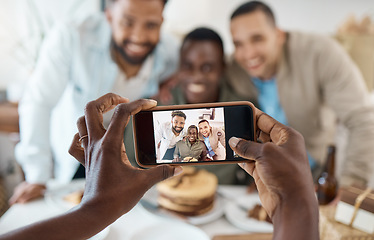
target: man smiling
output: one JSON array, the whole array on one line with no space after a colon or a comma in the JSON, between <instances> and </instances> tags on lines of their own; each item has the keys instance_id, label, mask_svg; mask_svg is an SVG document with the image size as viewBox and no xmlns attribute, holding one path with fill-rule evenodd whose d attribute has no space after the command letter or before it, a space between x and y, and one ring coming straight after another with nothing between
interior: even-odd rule
<instances>
[{"instance_id":1,"label":"man smiling","mask_svg":"<svg viewBox=\"0 0 374 240\"><path fill-rule=\"evenodd\" d=\"M202 141L198 139L198 128L194 125L192 125L188 127L187 131L187 135L185 139L178 142L177 141L176 147L174 153L174 158L173 162L186 162L201 161L205 161L206 159L207 153L205 144Z\"/></svg>"},{"instance_id":2,"label":"man smiling","mask_svg":"<svg viewBox=\"0 0 374 240\"><path fill-rule=\"evenodd\" d=\"M62 181L68 181L75 177L84 176L84 170L72 157L68 155L68 149L72 138L76 130L74 123L79 116L83 114L83 110L86 103L110 91L133 100L149 97L157 93L160 82L166 79L175 71L178 60L177 51L178 45L171 37L160 33L161 25L163 21L162 14L166 0L108 0L105 14L94 15L79 23L73 21L56 26L48 35L41 50L39 60L28 83L25 94L20 104L20 122L21 140L16 149L16 157L25 172L25 181L15 191L9 203L25 202L42 195L45 188L45 183L53 176Z\"/></svg>"},{"instance_id":3,"label":"man smiling","mask_svg":"<svg viewBox=\"0 0 374 240\"><path fill-rule=\"evenodd\" d=\"M347 128L349 136L342 165L342 172L340 180L341 186L356 184L365 186L374 180L374 167L373 163L374 153L374 109L372 105L361 74L358 69L340 45L329 37L303 32L285 32L277 26L274 15L270 7L259 1L252 1L243 4L236 9L231 16L230 29L235 48L233 60L229 65L227 71L230 84L238 94L252 101L257 102L262 110L279 121L296 129L304 136L311 167L316 178L324 163L328 145L334 142L336 122L339 122Z\"/></svg>"},{"instance_id":4,"label":"man smiling","mask_svg":"<svg viewBox=\"0 0 374 240\"><path fill-rule=\"evenodd\" d=\"M157 162L169 161L170 163L173 159L174 153L176 147L176 143L181 140L186 136L186 132L184 128L186 117L185 113L181 111L177 110L171 113L171 121L163 123L156 129L155 134L156 152L157 158Z\"/></svg>"}]
</instances>

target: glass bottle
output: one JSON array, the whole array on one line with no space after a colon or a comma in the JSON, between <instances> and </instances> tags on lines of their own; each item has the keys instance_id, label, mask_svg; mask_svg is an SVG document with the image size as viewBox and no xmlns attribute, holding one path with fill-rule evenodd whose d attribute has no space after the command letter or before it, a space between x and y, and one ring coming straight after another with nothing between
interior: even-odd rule
<instances>
[{"instance_id":1,"label":"glass bottle","mask_svg":"<svg viewBox=\"0 0 374 240\"><path fill-rule=\"evenodd\" d=\"M336 148L334 145L330 145L328 148L327 158L322 172L319 177L317 181L317 185L316 192L319 204L321 205L325 205L329 203L337 196L338 190L338 184L337 180L335 176L335 156Z\"/></svg>"}]
</instances>

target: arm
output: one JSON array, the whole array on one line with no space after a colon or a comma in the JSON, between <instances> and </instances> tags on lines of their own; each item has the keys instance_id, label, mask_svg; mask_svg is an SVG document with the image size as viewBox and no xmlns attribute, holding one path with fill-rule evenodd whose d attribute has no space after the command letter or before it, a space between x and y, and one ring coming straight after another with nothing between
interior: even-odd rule
<instances>
[{"instance_id":1,"label":"arm","mask_svg":"<svg viewBox=\"0 0 374 240\"><path fill-rule=\"evenodd\" d=\"M86 183L84 195L80 205L65 214L21 228L1 236L0 239L29 239L33 236L38 236L38 239L87 239L100 231L124 214L131 210L149 188L156 183L169 177L181 171L181 169L168 166L162 166L150 169L144 170L133 167L128 160L123 142L123 133L131 115L155 106L157 102L150 100L140 100L130 103L126 99L114 94L108 94L88 104L85 111L85 116L80 118L77 125L79 132L75 136L69 152L82 164L86 167ZM107 130L102 127L102 114L117 105L118 106ZM79 137L88 135L82 141L84 149L80 146Z\"/></svg>"},{"instance_id":2,"label":"arm","mask_svg":"<svg viewBox=\"0 0 374 240\"><path fill-rule=\"evenodd\" d=\"M161 146L162 130L162 124L163 123L159 124L155 132L155 137L156 151L156 155L159 156L160 146ZM161 156L160 157L161 159Z\"/></svg>"},{"instance_id":3,"label":"arm","mask_svg":"<svg viewBox=\"0 0 374 240\"><path fill-rule=\"evenodd\" d=\"M374 172L374 168L372 159L374 159L374 134L374 108L369 98L369 94L361 74L356 66L344 50L335 42L327 38L317 60L318 66L318 70L323 97L336 114L339 120L349 131L347 146L345 152L345 159L342 169L342 177L340 183L342 185L350 185L353 183L363 185L368 183Z\"/></svg>"},{"instance_id":4,"label":"arm","mask_svg":"<svg viewBox=\"0 0 374 240\"><path fill-rule=\"evenodd\" d=\"M206 155L207 157L207 149L205 144L203 143L205 142L201 142L203 146L203 149L200 156L200 160L198 161L206 161L207 159Z\"/></svg>"},{"instance_id":5,"label":"arm","mask_svg":"<svg viewBox=\"0 0 374 240\"><path fill-rule=\"evenodd\" d=\"M257 127L259 130L259 138L263 143L253 142L239 139L234 137L229 140L229 144L234 151L244 158L249 159L248 162L238 164L254 178L259 194L262 205L272 219L274 226L274 230L273 239L283 239L292 240L294 239L315 240L319 239L318 224L319 213L317 200L315 196L312 178L306 152L304 140L301 134L294 130L281 124L256 108Z\"/></svg>"},{"instance_id":6,"label":"arm","mask_svg":"<svg viewBox=\"0 0 374 240\"><path fill-rule=\"evenodd\" d=\"M219 129L219 134L220 132L221 136L219 136L219 140L223 147L226 148L225 137L225 132L221 129Z\"/></svg>"},{"instance_id":7,"label":"arm","mask_svg":"<svg viewBox=\"0 0 374 240\"><path fill-rule=\"evenodd\" d=\"M59 100L66 87L69 77L69 73L72 55L71 56L72 42L72 33L67 27L61 25L50 32L44 43L40 53L40 57L31 78L28 80L25 93L19 107L20 123L20 134L21 140L16 149L16 157L22 168L25 174L26 181L17 187L15 192L10 201L11 204L18 202L25 202L42 195L42 192L45 188L44 183L52 177L52 155L50 147L50 117L53 109Z\"/></svg>"},{"instance_id":8,"label":"arm","mask_svg":"<svg viewBox=\"0 0 374 240\"><path fill-rule=\"evenodd\" d=\"M178 144L176 144L176 147L173 155L174 157L173 162L180 162L181 158L180 160L180 153Z\"/></svg>"}]
</instances>

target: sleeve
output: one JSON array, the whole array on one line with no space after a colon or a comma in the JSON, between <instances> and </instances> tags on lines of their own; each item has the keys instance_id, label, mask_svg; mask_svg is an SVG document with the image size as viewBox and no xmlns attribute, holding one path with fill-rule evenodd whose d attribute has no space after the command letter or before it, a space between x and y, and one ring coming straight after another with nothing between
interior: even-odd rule
<instances>
[{"instance_id":1,"label":"sleeve","mask_svg":"<svg viewBox=\"0 0 374 240\"><path fill-rule=\"evenodd\" d=\"M64 91L69 78L69 73L72 54L72 34L69 30L68 26L62 24L51 31L46 38L40 51L40 55L31 77L28 81L24 95L20 102L19 108L20 122L20 142L16 147L16 157L22 168L25 174L26 181L32 183L44 183L52 177L52 155L50 147L50 121L51 113Z\"/></svg>"},{"instance_id":2,"label":"sleeve","mask_svg":"<svg viewBox=\"0 0 374 240\"><path fill-rule=\"evenodd\" d=\"M200 155L200 160L198 161L206 161L207 153L207 148L204 142L202 141L201 140L202 150L202 151Z\"/></svg>"},{"instance_id":3,"label":"sleeve","mask_svg":"<svg viewBox=\"0 0 374 240\"><path fill-rule=\"evenodd\" d=\"M226 148L225 141L226 143L225 136L225 132L221 129L219 129L217 135L218 133L218 137L220 142L224 148Z\"/></svg>"},{"instance_id":4,"label":"sleeve","mask_svg":"<svg viewBox=\"0 0 374 240\"><path fill-rule=\"evenodd\" d=\"M174 158L174 159L180 157L179 145L177 142L174 152L174 156L173 154Z\"/></svg>"},{"instance_id":5,"label":"sleeve","mask_svg":"<svg viewBox=\"0 0 374 240\"><path fill-rule=\"evenodd\" d=\"M169 34L163 32L161 40L162 42L162 47L160 50L160 54L164 60L165 65L164 66L163 70L160 74L160 82L163 82L168 79L176 72L179 62L179 51L180 45L176 38Z\"/></svg>"},{"instance_id":6,"label":"sleeve","mask_svg":"<svg viewBox=\"0 0 374 240\"><path fill-rule=\"evenodd\" d=\"M374 147L374 108L360 71L347 54L338 43L330 39L326 39L324 46L317 59L319 78L323 97L326 103L333 109L337 116L339 121L348 129L348 140L345 155L346 156L342 169L342 177L339 183L343 186L351 185L352 183L367 184L374 175Z\"/></svg>"},{"instance_id":7,"label":"sleeve","mask_svg":"<svg viewBox=\"0 0 374 240\"><path fill-rule=\"evenodd\" d=\"M160 142L162 137L162 129L163 125L161 123L157 128L155 132L155 143L157 147ZM158 150L158 147L157 148Z\"/></svg>"}]
</instances>

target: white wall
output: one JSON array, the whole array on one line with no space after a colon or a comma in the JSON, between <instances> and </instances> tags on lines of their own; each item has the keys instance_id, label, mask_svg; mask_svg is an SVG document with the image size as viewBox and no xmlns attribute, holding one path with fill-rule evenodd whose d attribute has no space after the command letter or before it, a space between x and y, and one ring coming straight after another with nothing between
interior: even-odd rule
<instances>
[{"instance_id":1,"label":"white wall","mask_svg":"<svg viewBox=\"0 0 374 240\"><path fill-rule=\"evenodd\" d=\"M333 34L341 23L346 20L351 13L361 18L365 14L371 15L374 22L374 0L278 0L264 0L273 10L279 26L286 30L299 30L316 32L328 34ZM229 31L229 21L231 13L240 5L247 1L241 0L169 0L165 13L165 28L173 32L177 35L181 36L196 27L201 26L208 26L219 32L225 43L226 53L232 52L233 48Z\"/></svg>"}]
</instances>

